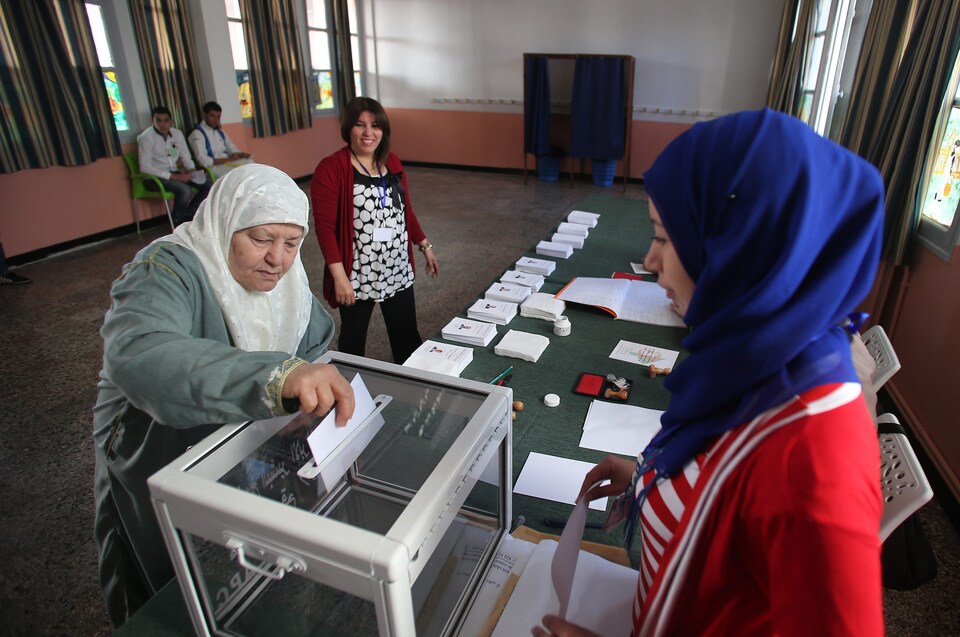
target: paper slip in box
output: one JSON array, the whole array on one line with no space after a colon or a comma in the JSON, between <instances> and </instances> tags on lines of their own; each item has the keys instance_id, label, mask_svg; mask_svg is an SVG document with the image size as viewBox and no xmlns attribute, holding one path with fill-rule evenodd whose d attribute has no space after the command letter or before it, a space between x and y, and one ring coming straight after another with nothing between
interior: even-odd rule
<instances>
[{"instance_id":1,"label":"paper slip in box","mask_svg":"<svg viewBox=\"0 0 960 637\"><path fill-rule=\"evenodd\" d=\"M404 362L403 366L459 377L462 372L473 359L473 350L470 348L427 340Z\"/></svg>"},{"instance_id":2,"label":"paper slip in box","mask_svg":"<svg viewBox=\"0 0 960 637\"><path fill-rule=\"evenodd\" d=\"M533 362L537 362L543 352L549 344L549 339L544 336L510 329L495 347L494 352L499 355L517 358Z\"/></svg>"},{"instance_id":3,"label":"paper slip in box","mask_svg":"<svg viewBox=\"0 0 960 637\"><path fill-rule=\"evenodd\" d=\"M478 346L486 346L496 337L497 333L496 325L490 323L456 317L442 329L441 333L443 338L450 340Z\"/></svg>"},{"instance_id":4,"label":"paper slip in box","mask_svg":"<svg viewBox=\"0 0 960 637\"><path fill-rule=\"evenodd\" d=\"M531 288L519 284L498 282L491 285L485 293L485 298L491 300L508 301L514 303L520 303L526 299L532 292Z\"/></svg>"},{"instance_id":5,"label":"paper slip in box","mask_svg":"<svg viewBox=\"0 0 960 637\"><path fill-rule=\"evenodd\" d=\"M536 253L541 255L559 257L565 259L572 255L573 249L572 245L545 241L540 241L536 248Z\"/></svg>"},{"instance_id":6,"label":"paper slip in box","mask_svg":"<svg viewBox=\"0 0 960 637\"><path fill-rule=\"evenodd\" d=\"M552 237L551 241L555 243L563 243L568 244L577 249L583 248L585 238L578 236L558 233L554 233Z\"/></svg>"},{"instance_id":7,"label":"paper slip in box","mask_svg":"<svg viewBox=\"0 0 960 637\"><path fill-rule=\"evenodd\" d=\"M574 223L591 227L596 227L600 215L596 213L586 212L587 211L574 210L568 215L567 220L570 223Z\"/></svg>"},{"instance_id":8,"label":"paper slip in box","mask_svg":"<svg viewBox=\"0 0 960 637\"><path fill-rule=\"evenodd\" d=\"M580 224L561 222L557 229L557 233L579 236L586 238L589 233L588 227Z\"/></svg>"},{"instance_id":9,"label":"paper slip in box","mask_svg":"<svg viewBox=\"0 0 960 637\"><path fill-rule=\"evenodd\" d=\"M523 257L515 263L516 269L522 272L526 272L546 276L550 275L554 270L556 266L556 262L528 257Z\"/></svg>"},{"instance_id":10,"label":"paper slip in box","mask_svg":"<svg viewBox=\"0 0 960 637\"><path fill-rule=\"evenodd\" d=\"M520 270L511 270L503 274L500 279L501 282L510 283L526 286L534 292L538 291L542 286L545 280L542 275L519 271Z\"/></svg>"},{"instance_id":11,"label":"paper slip in box","mask_svg":"<svg viewBox=\"0 0 960 637\"><path fill-rule=\"evenodd\" d=\"M477 320L490 322L503 325L507 325L517 313L518 304L505 301L497 301L485 299L478 299L467 311L468 317Z\"/></svg>"}]
</instances>

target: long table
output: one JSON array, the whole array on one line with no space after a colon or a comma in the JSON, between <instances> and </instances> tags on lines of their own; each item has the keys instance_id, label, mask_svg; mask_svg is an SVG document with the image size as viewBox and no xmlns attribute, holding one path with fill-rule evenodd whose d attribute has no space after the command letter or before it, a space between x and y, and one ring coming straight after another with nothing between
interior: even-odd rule
<instances>
[{"instance_id":1,"label":"long table","mask_svg":"<svg viewBox=\"0 0 960 637\"><path fill-rule=\"evenodd\" d=\"M610 373L634 380L627 404L664 410L669 400L662 377L648 378L646 367L608 358L620 339L682 351L681 341L687 330L615 320L607 313L596 308L568 303L566 313L573 325L569 337L554 336L552 322L517 316L506 326L498 326L498 336L486 348L475 347L473 361L460 376L488 382L512 364L512 377L508 385L525 407L516 416L513 433L513 475L515 481L531 451L589 462L599 462L606 453L578 447L583 423L592 398L571 392L581 372ZM610 277L614 271L630 272L630 262L640 262L650 244L652 233L645 202L595 195L581 202L576 208L601 214L597 228L592 228L583 249L575 250L569 259L553 259L558 265L539 291L555 294L574 277ZM177 582L172 581L114 633L118 635L143 635L168 636L193 634L193 628ZM536 363L495 355L494 346L509 328L549 337L551 343ZM560 531L543 523L546 518L566 518L572 506L514 493L513 515L523 515L525 525L548 534ZM606 544L619 544L623 537L588 528L583 539ZM561 396L559 407L546 407L542 399L548 392ZM602 523L606 513L590 511L590 521ZM522 255L539 258L533 247ZM456 314L466 318L467 305ZM490 282L476 292L481 296ZM430 337L442 341L440 334ZM545 236L553 236L554 227Z\"/></svg>"}]
</instances>

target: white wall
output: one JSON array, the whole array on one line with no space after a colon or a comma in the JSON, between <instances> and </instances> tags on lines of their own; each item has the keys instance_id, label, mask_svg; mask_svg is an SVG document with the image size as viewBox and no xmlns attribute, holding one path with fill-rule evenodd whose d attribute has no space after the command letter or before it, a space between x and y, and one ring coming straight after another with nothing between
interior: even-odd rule
<instances>
[{"instance_id":1,"label":"white wall","mask_svg":"<svg viewBox=\"0 0 960 637\"><path fill-rule=\"evenodd\" d=\"M761 107L764 102L783 4L775 0L447 0L362 0L368 32L366 56L371 69L367 91L392 107L522 112L522 53L603 53L632 55L636 58L635 119L656 118L654 108L722 113ZM507 104L488 104L485 100L504 100ZM443 104L438 99L469 101Z\"/></svg>"}]
</instances>

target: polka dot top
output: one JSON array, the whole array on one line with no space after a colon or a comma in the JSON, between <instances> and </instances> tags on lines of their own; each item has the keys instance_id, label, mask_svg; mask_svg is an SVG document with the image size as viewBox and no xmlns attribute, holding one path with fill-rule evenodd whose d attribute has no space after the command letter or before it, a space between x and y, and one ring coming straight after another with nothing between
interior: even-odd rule
<instances>
[{"instance_id":1,"label":"polka dot top","mask_svg":"<svg viewBox=\"0 0 960 637\"><path fill-rule=\"evenodd\" d=\"M405 219L404 194L398 178L386 172L382 182L379 175L371 177L354 169L354 248L350 279L358 300L385 301L414 283L414 272L409 260L408 237ZM389 237L377 236L375 241L375 229L384 229L389 232Z\"/></svg>"}]
</instances>

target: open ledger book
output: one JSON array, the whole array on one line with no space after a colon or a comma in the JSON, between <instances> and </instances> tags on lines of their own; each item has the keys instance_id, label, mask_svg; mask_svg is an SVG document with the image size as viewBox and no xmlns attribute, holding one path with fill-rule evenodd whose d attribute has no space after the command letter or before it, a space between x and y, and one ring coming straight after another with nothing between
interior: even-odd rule
<instances>
[{"instance_id":1,"label":"open ledger book","mask_svg":"<svg viewBox=\"0 0 960 637\"><path fill-rule=\"evenodd\" d=\"M595 306L608 312L618 319L657 325L684 327L683 321L671 308L671 304L664 291L656 283L618 278L603 278L577 277L570 281L555 297L565 301Z\"/></svg>"}]
</instances>

